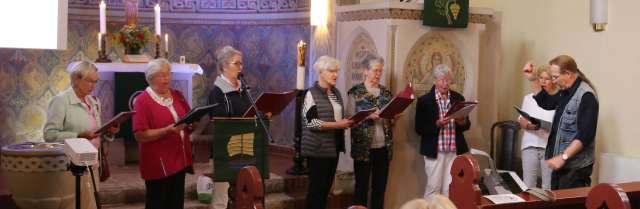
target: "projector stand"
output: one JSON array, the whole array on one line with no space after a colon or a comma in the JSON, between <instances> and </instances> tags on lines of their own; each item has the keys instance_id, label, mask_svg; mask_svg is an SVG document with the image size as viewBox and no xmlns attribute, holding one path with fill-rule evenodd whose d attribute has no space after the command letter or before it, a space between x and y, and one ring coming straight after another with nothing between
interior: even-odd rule
<instances>
[{"instance_id":1,"label":"projector stand","mask_svg":"<svg viewBox=\"0 0 640 209\"><path fill-rule=\"evenodd\" d=\"M76 209L81 209L81 177L84 173L86 168L86 166L78 166L72 163L70 163L68 168L72 173L75 177L75 199Z\"/></svg>"},{"instance_id":2,"label":"projector stand","mask_svg":"<svg viewBox=\"0 0 640 209\"><path fill-rule=\"evenodd\" d=\"M95 179L93 175L93 171L92 166L82 166L78 166L72 163L70 163L68 169L70 171L71 171L73 176L75 176L75 197L76 209L81 209L81 176L83 176L87 167L89 168L90 173L92 181L92 183L94 191L94 195L97 209L101 209L101 206L99 200L98 191L97 191Z\"/></svg>"}]
</instances>

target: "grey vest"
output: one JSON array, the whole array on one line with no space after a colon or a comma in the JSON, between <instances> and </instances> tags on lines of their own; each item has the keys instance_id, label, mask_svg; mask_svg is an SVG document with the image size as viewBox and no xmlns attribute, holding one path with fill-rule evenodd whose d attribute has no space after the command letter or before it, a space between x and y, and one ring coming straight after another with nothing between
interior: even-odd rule
<instances>
[{"instance_id":1,"label":"grey vest","mask_svg":"<svg viewBox=\"0 0 640 209\"><path fill-rule=\"evenodd\" d=\"M577 123L577 114L581 100L584 94L590 92L595 95L594 90L585 82L581 82L574 94L570 99L563 112L559 120L559 124L557 129L553 157L563 153L575 138L578 130ZM581 148L583 149L575 155L568 159L564 167L569 168L582 168L594 163L594 151L596 142L595 141L589 144L591 145Z\"/></svg>"},{"instance_id":2,"label":"grey vest","mask_svg":"<svg viewBox=\"0 0 640 209\"><path fill-rule=\"evenodd\" d=\"M330 158L338 158L338 152L344 151L344 130L338 129L319 130L303 127L301 149L302 155L307 157ZM332 106L327 93L317 83L308 90L311 94L316 105L318 115L318 119L328 122L335 122L333 107ZM340 93L336 88L332 88L333 93L337 96L340 105L343 105L342 99Z\"/></svg>"}]
</instances>

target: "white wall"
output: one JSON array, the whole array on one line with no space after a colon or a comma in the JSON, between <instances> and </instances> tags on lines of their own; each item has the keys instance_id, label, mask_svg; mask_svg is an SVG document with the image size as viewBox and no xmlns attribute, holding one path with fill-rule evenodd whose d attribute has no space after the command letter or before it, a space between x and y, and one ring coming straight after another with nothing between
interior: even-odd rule
<instances>
[{"instance_id":1,"label":"white wall","mask_svg":"<svg viewBox=\"0 0 640 209\"><path fill-rule=\"evenodd\" d=\"M471 0L471 6L492 8L502 13L502 47L501 68L496 76L498 81L498 95L504 95L499 98L498 109L503 110L509 109L513 104L518 104L526 91L526 84L519 71L524 63L529 60L542 64L547 62L556 55L567 54L575 58L580 68L596 86L600 104L599 120L596 140L598 153L610 153L625 157L640 157L640 140L636 140L640 133L637 121L640 111L637 104L640 100L635 92L640 80L640 55L638 51L640 47L640 13L636 12L640 5L640 1L630 0L621 0L609 1L609 22L606 32L594 32L589 22L589 0ZM503 120L513 118L515 114L510 111L501 111L498 117ZM640 172L626 167L622 167L618 170L606 172Z\"/></svg>"}]
</instances>

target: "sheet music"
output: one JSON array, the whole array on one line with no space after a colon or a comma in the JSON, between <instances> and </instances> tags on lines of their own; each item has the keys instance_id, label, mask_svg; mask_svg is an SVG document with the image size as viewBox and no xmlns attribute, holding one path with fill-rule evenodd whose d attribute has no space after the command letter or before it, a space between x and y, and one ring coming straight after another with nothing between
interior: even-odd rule
<instances>
[{"instance_id":1,"label":"sheet music","mask_svg":"<svg viewBox=\"0 0 640 209\"><path fill-rule=\"evenodd\" d=\"M515 203L521 202L525 202L526 201L519 196L514 194L499 194L497 195L488 195L482 196L489 200L495 204Z\"/></svg>"},{"instance_id":2,"label":"sheet music","mask_svg":"<svg viewBox=\"0 0 640 209\"><path fill-rule=\"evenodd\" d=\"M468 116L473 109L478 105L476 104L470 104L472 105L468 105L455 112L447 117L447 118L452 119Z\"/></svg>"}]
</instances>

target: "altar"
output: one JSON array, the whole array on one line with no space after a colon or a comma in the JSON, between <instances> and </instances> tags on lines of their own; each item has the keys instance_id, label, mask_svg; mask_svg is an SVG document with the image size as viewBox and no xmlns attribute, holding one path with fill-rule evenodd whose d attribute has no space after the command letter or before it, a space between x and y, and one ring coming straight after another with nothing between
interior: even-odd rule
<instances>
[{"instance_id":1,"label":"altar","mask_svg":"<svg viewBox=\"0 0 640 209\"><path fill-rule=\"evenodd\" d=\"M120 112L125 111L129 111L129 106L128 102L129 98L132 93L140 90L144 90L148 85L145 80L144 73L147 67L147 63L96 63L99 75L99 81L91 95L98 97L102 105L102 120L107 121ZM183 93L190 105L192 105L193 87L192 77L194 74L203 75L203 69L197 64L187 64L171 63L172 81L172 88ZM124 138L124 150L125 156L113 156L119 159L123 159L127 162L133 162L137 161L137 144L131 133L131 128L129 123L124 123L117 138ZM68 65L67 70L70 71L75 62ZM123 160L110 161L119 164Z\"/></svg>"}]
</instances>

